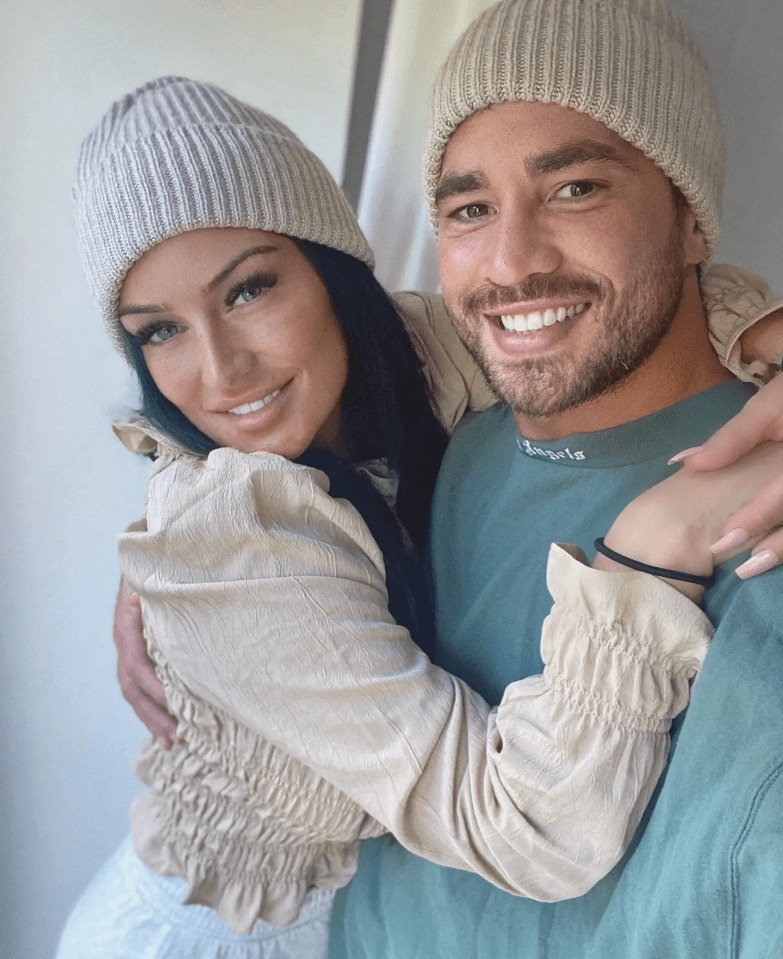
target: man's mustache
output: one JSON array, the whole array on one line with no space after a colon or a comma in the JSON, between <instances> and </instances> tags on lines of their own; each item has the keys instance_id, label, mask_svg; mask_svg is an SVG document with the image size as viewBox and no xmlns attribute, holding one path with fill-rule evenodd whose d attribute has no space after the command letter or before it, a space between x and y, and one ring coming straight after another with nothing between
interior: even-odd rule
<instances>
[{"instance_id":1,"label":"man's mustache","mask_svg":"<svg viewBox=\"0 0 783 959\"><path fill-rule=\"evenodd\" d=\"M604 293L602 284L592 277L581 275L550 276L541 274L534 274L516 286L503 286L495 284L485 284L460 298L459 303L461 313L466 316L474 316L480 313L500 310L504 305L541 299L552 299L560 297L571 297L586 301L599 298Z\"/></svg>"}]
</instances>

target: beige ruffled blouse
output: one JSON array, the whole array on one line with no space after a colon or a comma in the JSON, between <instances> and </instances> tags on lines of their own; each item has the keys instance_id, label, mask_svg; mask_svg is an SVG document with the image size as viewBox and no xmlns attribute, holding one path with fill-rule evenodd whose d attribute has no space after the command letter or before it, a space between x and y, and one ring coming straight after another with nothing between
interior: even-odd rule
<instances>
[{"instance_id":1,"label":"beige ruffled blouse","mask_svg":"<svg viewBox=\"0 0 783 959\"><path fill-rule=\"evenodd\" d=\"M458 679L433 666L387 612L383 557L353 506L330 497L325 475L269 454L220 449L202 459L186 453L139 421L115 428L130 449L158 454L148 492L145 532L126 532L119 543L123 577L141 596L147 641L184 744L166 752L153 741L140 756L137 772L150 789L134 802L131 813L134 848L143 861L161 874L184 876L190 884L186 902L212 906L229 926L247 932L257 918L281 926L293 921L308 888L340 888L353 876L360 840L390 829L408 849L442 864L472 870L508 891L548 901L579 895L601 878L621 856L665 764L670 720L688 703L689 683L701 665L712 628L701 612L665 583L638 573L606 574L590 569L572 548L553 546L546 577L554 602L541 639L545 673L511 685L494 711ZM492 399L460 343L438 326L447 321L438 298L408 294L400 299L418 347L429 358L432 387L447 425Z\"/></svg>"}]
</instances>

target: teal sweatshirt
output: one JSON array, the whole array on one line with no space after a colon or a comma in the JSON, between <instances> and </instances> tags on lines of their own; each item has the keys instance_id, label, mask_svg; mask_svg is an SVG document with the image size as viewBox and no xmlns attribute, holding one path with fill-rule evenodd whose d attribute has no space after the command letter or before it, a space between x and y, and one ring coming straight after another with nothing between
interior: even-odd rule
<instances>
[{"instance_id":1,"label":"teal sweatshirt","mask_svg":"<svg viewBox=\"0 0 783 959\"><path fill-rule=\"evenodd\" d=\"M705 599L705 610L718 628L688 710L675 723L670 762L628 853L608 877L582 898L549 904L513 897L472 874L433 865L406 852L389 836L364 843L357 877L338 896L332 926L330 959L753 959L783 959L783 624L781 614L781 570L743 583L732 572L741 557L721 568ZM519 437L511 411L499 406L473 417L458 430L446 455L434 502L431 547L437 622L437 662L466 680L490 702L499 703L506 684L543 669L536 638L551 604L543 577L551 541L575 542L592 558L594 538L603 535L626 503L673 471L666 462L675 451L699 444L743 405L753 389L732 381L650 416L607 431L572 436L557 442L528 442Z\"/></svg>"}]
</instances>

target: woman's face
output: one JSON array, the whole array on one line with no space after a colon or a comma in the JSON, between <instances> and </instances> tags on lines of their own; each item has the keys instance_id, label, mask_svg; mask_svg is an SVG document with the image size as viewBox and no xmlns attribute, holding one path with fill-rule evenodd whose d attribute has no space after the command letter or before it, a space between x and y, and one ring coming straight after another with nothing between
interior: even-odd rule
<instances>
[{"instance_id":1,"label":"woman's face","mask_svg":"<svg viewBox=\"0 0 783 959\"><path fill-rule=\"evenodd\" d=\"M340 401L348 373L347 348L324 286L310 262L290 238L272 233L241 228L196 229L167 239L145 253L128 272L120 292L119 313L123 327L138 340L150 374L161 392L202 432L219 445L246 452L267 451L293 459L312 446L344 454L340 433Z\"/></svg>"}]
</instances>

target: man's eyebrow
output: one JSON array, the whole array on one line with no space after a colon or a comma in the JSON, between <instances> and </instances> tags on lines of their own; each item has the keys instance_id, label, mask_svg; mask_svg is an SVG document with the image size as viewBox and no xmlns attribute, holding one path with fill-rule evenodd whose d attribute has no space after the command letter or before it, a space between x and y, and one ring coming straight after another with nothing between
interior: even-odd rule
<instances>
[{"instance_id":1,"label":"man's eyebrow","mask_svg":"<svg viewBox=\"0 0 783 959\"><path fill-rule=\"evenodd\" d=\"M253 256L266 253L275 252L278 248L273 245L267 244L250 248L242 252L228 263L225 268L218 273L205 287L206 292L213 292L221 283L225 281L238 266L247 259Z\"/></svg>"},{"instance_id":2,"label":"man's eyebrow","mask_svg":"<svg viewBox=\"0 0 783 959\"><path fill-rule=\"evenodd\" d=\"M621 150L608 143L586 139L565 143L552 150L530 156L524 159L525 173L532 179L589 162L599 162L612 163L627 170L633 170L633 165ZM434 198L436 207L449 198L489 187L489 181L486 175L480 170L462 172L458 171L444 175L436 187Z\"/></svg>"},{"instance_id":3,"label":"man's eyebrow","mask_svg":"<svg viewBox=\"0 0 783 959\"><path fill-rule=\"evenodd\" d=\"M436 207L449 198L485 188L489 185L488 179L481 171L447 173L439 182L435 190L434 199Z\"/></svg>"},{"instance_id":4,"label":"man's eyebrow","mask_svg":"<svg viewBox=\"0 0 783 959\"><path fill-rule=\"evenodd\" d=\"M634 167L625 155L618 149L608 143L590 140L580 140L563 144L552 150L529 156L524 161L525 170L530 179L563 170L573 166L588 162L603 162L612 163L631 171Z\"/></svg>"}]
</instances>

